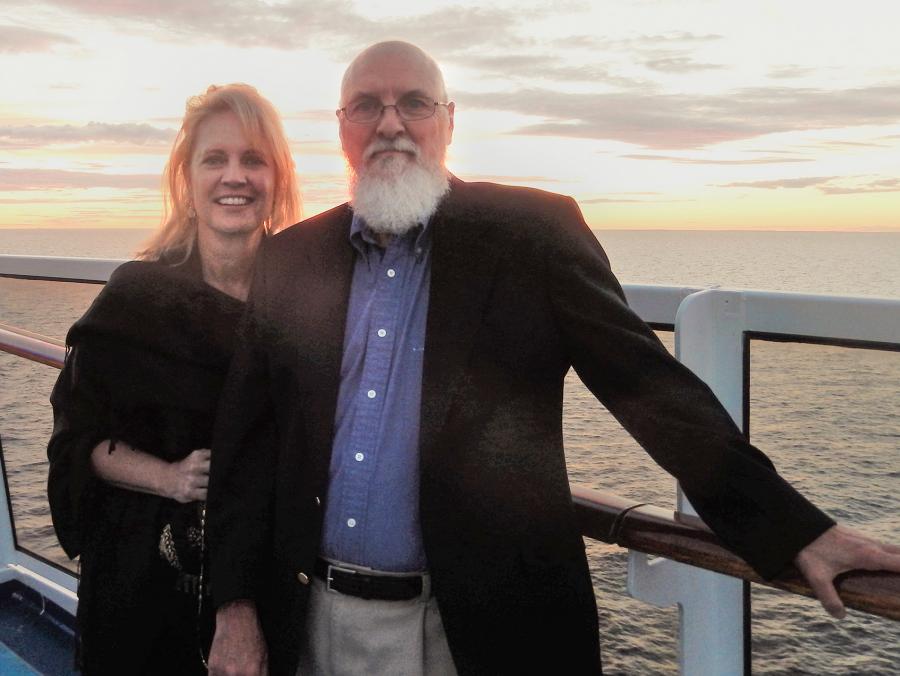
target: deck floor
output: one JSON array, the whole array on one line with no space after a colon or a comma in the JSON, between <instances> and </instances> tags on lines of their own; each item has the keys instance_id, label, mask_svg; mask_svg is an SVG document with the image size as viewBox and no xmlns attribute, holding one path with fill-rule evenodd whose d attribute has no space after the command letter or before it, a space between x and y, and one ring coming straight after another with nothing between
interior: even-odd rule
<instances>
[{"instance_id":1,"label":"deck floor","mask_svg":"<svg viewBox=\"0 0 900 676\"><path fill-rule=\"evenodd\" d=\"M54 604L46 601L33 590L16 581L0 584L0 674L14 676L41 674L49 676L67 676L80 673L74 669L74 635L72 618Z\"/></svg>"}]
</instances>

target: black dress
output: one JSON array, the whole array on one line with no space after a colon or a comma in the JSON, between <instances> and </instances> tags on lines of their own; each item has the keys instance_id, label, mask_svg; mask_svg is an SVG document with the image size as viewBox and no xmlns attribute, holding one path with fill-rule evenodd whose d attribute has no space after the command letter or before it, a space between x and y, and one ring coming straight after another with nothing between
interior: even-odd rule
<instances>
[{"instance_id":1,"label":"black dress","mask_svg":"<svg viewBox=\"0 0 900 676\"><path fill-rule=\"evenodd\" d=\"M205 674L199 651L197 596L185 587L185 576L161 556L160 537L167 524L181 534L197 520L199 503L182 505L173 500L115 487L93 476L90 466L91 450L103 439L111 439L110 452L114 453L117 440L170 462L183 458L196 448L210 448L215 411L230 359L236 327L245 304L203 283L197 253L177 267L160 262L129 262L119 267L86 313L69 331L67 359L51 396L55 425L48 446L49 463L48 496L55 529L62 547L71 558L81 555L77 623L79 635L77 662L85 674Z\"/></svg>"}]
</instances>

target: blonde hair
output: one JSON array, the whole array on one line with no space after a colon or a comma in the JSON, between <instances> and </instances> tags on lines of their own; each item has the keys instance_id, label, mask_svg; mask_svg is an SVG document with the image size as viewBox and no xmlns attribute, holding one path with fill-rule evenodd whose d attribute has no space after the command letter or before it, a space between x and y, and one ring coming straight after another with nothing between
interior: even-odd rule
<instances>
[{"instance_id":1,"label":"blonde hair","mask_svg":"<svg viewBox=\"0 0 900 676\"><path fill-rule=\"evenodd\" d=\"M238 117L244 133L254 145L267 153L273 164L275 177L272 214L263 224L266 232L273 233L299 220L301 209L294 164L279 115L273 105L250 85L237 83L220 86L211 85L205 93L188 99L183 122L174 142L163 174L162 187L164 206L162 225L150 238L138 254L139 258L149 260L173 257L175 263L188 259L195 245L197 237L196 216L191 214L190 167L198 127L213 114L229 111Z\"/></svg>"}]
</instances>

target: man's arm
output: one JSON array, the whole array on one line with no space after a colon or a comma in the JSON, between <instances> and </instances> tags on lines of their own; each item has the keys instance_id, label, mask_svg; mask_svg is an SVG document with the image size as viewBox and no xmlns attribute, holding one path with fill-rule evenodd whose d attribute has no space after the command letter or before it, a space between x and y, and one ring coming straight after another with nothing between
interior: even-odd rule
<instances>
[{"instance_id":1,"label":"man's arm","mask_svg":"<svg viewBox=\"0 0 900 676\"><path fill-rule=\"evenodd\" d=\"M270 396L266 334L263 306L265 302L265 262L263 245L260 250L246 311L239 328L235 351L219 407L213 442L207 513L211 587L217 612L216 631L210 655L210 672L218 674L264 674L267 651L257 612L257 602L261 597L264 582L270 578L272 510L277 455L273 403Z\"/></svg>"},{"instance_id":2,"label":"man's arm","mask_svg":"<svg viewBox=\"0 0 900 676\"><path fill-rule=\"evenodd\" d=\"M574 367L586 385L660 465L678 479L694 508L719 537L765 578L776 576L788 563L795 562L829 612L843 612L832 583L836 574L855 568L898 570L897 550L836 525L780 477L766 455L748 443L709 388L668 353L649 328L627 306L620 286L609 268L606 256L583 220L577 205L571 200L560 208L549 246L545 247L545 268L557 322L567 344Z\"/></svg>"}]
</instances>

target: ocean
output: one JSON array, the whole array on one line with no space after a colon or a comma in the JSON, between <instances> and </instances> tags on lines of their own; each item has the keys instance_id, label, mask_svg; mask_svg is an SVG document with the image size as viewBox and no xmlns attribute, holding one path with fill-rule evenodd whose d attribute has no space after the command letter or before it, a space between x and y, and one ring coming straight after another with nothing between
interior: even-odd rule
<instances>
[{"instance_id":1,"label":"ocean","mask_svg":"<svg viewBox=\"0 0 900 676\"><path fill-rule=\"evenodd\" d=\"M751 440L771 457L781 473L830 515L883 539L900 542L900 353L803 344L753 341L751 345ZM595 231L622 282L727 287L900 298L900 233L641 231ZM752 599L754 674L900 674L900 624L852 611L845 621L833 621L812 601L754 585ZM0 424L19 543L47 558L69 565L56 543L44 498L46 475L45 445L53 422L47 399L57 371L0 353ZM571 481L662 506L674 504L674 482L637 446L571 373L567 381L564 417L567 457ZM625 595L626 554L618 548L587 541L599 607L605 671L610 674L673 674L677 669L677 608L657 609ZM100 289L97 285L0 280L0 321L60 339ZM19 254L127 258L149 231L123 230L0 230L0 254ZM672 334L661 331L661 338L672 349Z\"/></svg>"}]
</instances>

